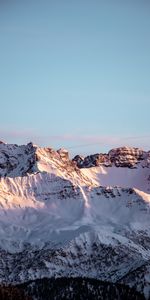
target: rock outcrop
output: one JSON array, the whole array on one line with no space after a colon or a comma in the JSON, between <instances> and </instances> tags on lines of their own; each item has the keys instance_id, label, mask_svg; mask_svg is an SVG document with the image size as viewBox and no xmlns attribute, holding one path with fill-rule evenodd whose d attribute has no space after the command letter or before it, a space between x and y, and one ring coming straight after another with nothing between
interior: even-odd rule
<instances>
[{"instance_id":1,"label":"rock outcrop","mask_svg":"<svg viewBox=\"0 0 150 300\"><path fill-rule=\"evenodd\" d=\"M150 152L147 152L142 150L138 148L125 147L121 147L119 148L113 149L108 152L108 154L101 154L103 153L98 154L90 155L86 157L85 158L79 155L76 155L73 159L74 163L75 161L77 165L80 168L89 168L95 166L100 166L102 165L108 167L112 166L121 167L136 168L139 163L143 162L142 165L144 168L150 164Z\"/></svg>"}]
</instances>

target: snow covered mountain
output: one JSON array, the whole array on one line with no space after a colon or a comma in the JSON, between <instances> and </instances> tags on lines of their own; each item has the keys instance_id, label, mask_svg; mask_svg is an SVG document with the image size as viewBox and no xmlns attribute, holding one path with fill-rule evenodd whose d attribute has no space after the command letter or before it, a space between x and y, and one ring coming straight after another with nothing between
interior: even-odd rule
<instances>
[{"instance_id":1,"label":"snow covered mountain","mask_svg":"<svg viewBox=\"0 0 150 300\"><path fill-rule=\"evenodd\" d=\"M0 282L17 283L44 277L61 276L81 276L125 284L134 287L148 298L150 297L150 153L136 148L130 148L124 147L111 150L108 154L95 154L85 158L77 156L71 161L67 150L63 149L55 151L51 148L40 148L31 143L21 146L5 144L1 142L0 147L0 252L1 256L0 265Z\"/></svg>"}]
</instances>

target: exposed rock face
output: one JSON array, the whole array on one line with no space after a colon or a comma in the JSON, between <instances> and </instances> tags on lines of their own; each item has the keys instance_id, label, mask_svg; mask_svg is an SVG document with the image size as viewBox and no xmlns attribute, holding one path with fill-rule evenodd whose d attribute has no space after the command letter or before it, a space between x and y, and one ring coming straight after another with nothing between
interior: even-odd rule
<instances>
[{"instance_id":1,"label":"exposed rock face","mask_svg":"<svg viewBox=\"0 0 150 300\"><path fill-rule=\"evenodd\" d=\"M146 157L146 152L140 149L136 148L123 147L121 148L112 149L108 154L109 157L111 162L113 163L118 167L133 167L141 161L145 159Z\"/></svg>"},{"instance_id":2,"label":"exposed rock face","mask_svg":"<svg viewBox=\"0 0 150 300\"><path fill-rule=\"evenodd\" d=\"M31 142L26 145L19 146L15 144L11 145L12 144L9 145L4 143L0 143L0 176L3 177L8 176L12 177L19 176L24 176L28 173L30 173L34 172L34 169L36 161L36 148Z\"/></svg>"},{"instance_id":3,"label":"exposed rock face","mask_svg":"<svg viewBox=\"0 0 150 300\"><path fill-rule=\"evenodd\" d=\"M69 160L69 153L66 149L62 149L62 148L56 151L58 152L58 153L62 159L62 160L66 161Z\"/></svg>"},{"instance_id":4,"label":"exposed rock face","mask_svg":"<svg viewBox=\"0 0 150 300\"><path fill-rule=\"evenodd\" d=\"M73 159L74 163L75 161L77 165L79 168L87 168L95 166L99 166L103 164L106 166L111 166L111 162L108 155L106 154L93 154L95 155L91 155L86 157L85 158L79 155L75 156Z\"/></svg>"},{"instance_id":5,"label":"exposed rock face","mask_svg":"<svg viewBox=\"0 0 150 300\"><path fill-rule=\"evenodd\" d=\"M84 167L84 157L79 155L76 155L73 159L72 161L76 163L76 165L80 168Z\"/></svg>"},{"instance_id":6,"label":"exposed rock face","mask_svg":"<svg viewBox=\"0 0 150 300\"><path fill-rule=\"evenodd\" d=\"M75 163L74 163L69 159L69 155L68 151L64 149L60 149L57 151L51 148L40 148L36 146L31 143L24 145L19 146L15 144L11 145L0 142L0 177L10 176L8 177L24 176L28 174L33 173L40 171L38 168L38 162L49 163L54 167L62 169L67 167L71 172L78 169Z\"/></svg>"},{"instance_id":7,"label":"exposed rock face","mask_svg":"<svg viewBox=\"0 0 150 300\"><path fill-rule=\"evenodd\" d=\"M32 143L28 143L27 145L21 145L0 143L0 177L10 177L12 178L26 176L30 174L35 174L39 172L46 172L58 175L64 177L63 178L72 180L76 179L76 181L81 182L81 178L85 184L89 185L92 182L84 176L81 172L76 163L69 158L69 152L65 149L60 149L56 151L49 147L41 148L43 147L38 147Z\"/></svg>"},{"instance_id":8,"label":"exposed rock face","mask_svg":"<svg viewBox=\"0 0 150 300\"><path fill-rule=\"evenodd\" d=\"M56 151L51 148L40 148L30 143L21 146L15 145L9 145L2 142L0 144L0 176L3 177L7 176L11 177L20 176L24 176L31 173L38 172L39 170L38 166L41 161L44 166L49 162L54 168L58 168L62 170L66 169L70 174L74 171L79 174L80 172L79 168L88 168L96 166L104 166L109 167L113 166L120 167L136 168L140 164L144 167L150 166L150 152L146 152L140 149L136 148L123 147L110 150L107 154L98 154L90 155L84 158L83 156L77 155L71 160L70 160L68 151L65 149L60 149Z\"/></svg>"},{"instance_id":9,"label":"exposed rock face","mask_svg":"<svg viewBox=\"0 0 150 300\"><path fill-rule=\"evenodd\" d=\"M102 166L100 165L109 166L124 167L132 168L136 168L138 164L144 161L142 165L144 167L150 164L150 153L142 150L138 148L122 147L119 148L113 149L108 152L108 154L96 154L85 157L85 158L78 155L73 158L73 159L76 163L79 168L89 168L95 166Z\"/></svg>"}]
</instances>

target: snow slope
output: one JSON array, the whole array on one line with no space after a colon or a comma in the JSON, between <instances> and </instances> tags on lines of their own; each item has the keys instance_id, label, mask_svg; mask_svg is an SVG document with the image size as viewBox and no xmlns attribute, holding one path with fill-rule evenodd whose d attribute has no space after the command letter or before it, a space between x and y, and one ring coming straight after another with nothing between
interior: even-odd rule
<instances>
[{"instance_id":1,"label":"snow slope","mask_svg":"<svg viewBox=\"0 0 150 300\"><path fill-rule=\"evenodd\" d=\"M40 173L35 175L30 175L26 177L20 178L1 180L0 189L0 222L1 226L0 228L1 246L7 250L8 240L18 243L18 246L24 242L29 242L40 246L49 241L63 244L64 239L64 235L66 235L65 239L72 236L67 234L72 230L72 233L79 228L86 226L92 230L106 230L110 232L138 230L143 230L149 233L150 225L149 218L150 200L150 196L143 192L142 193L137 190L118 188L107 188L99 187L95 188L74 186L68 181L55 176Z\"/></svg>"},{"instance_id":2,"label":"snow slope","mask_svg":"<svg viewBox=\"0 0 150 300\"><path fill-rule=\"evenodd\" d=\"M85 176L86 176L92 180L93 184L104 186L118 186L126 188L136 188L147 193L150 193L150 168L139 166L138 167L134 169L118 167L113 166L111 167L99 166L101 167L97 167L85 168L81 169L81 173Z\"/></svg>"}]
</instances>

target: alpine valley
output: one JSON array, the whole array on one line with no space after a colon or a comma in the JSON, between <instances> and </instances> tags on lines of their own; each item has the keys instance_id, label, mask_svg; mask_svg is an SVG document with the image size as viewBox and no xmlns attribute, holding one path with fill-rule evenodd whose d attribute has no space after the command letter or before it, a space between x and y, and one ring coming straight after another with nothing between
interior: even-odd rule
<instances>
[{"instance_id":1,"label":"alpine valley","mask_svg":"<svg viewBox=\"0 0 150 300\"><path fill-rule=\"evenodd\" d=\"M33 299L76 299L75 293L72 297L72 292L77 290L77 282L81 292L77 299L150 299L150 153L137 148L122 147L110 150L107 155L99 153L85 157L78 155L70 160L68 150L62 149L56 151L51 148L41 148L31 143L26 145L6 144L0 141L0 281L1 287L8 285L16 286L25 291L27 298L29 295ZM59 292L50 298L40 295L42 282L48 287L63 285L63 292ZM82 289L87 285L89 293L93 291L93 296L82 297ZM64 293L68 290L69 297Z\"/></svg>"}]
</instances>

